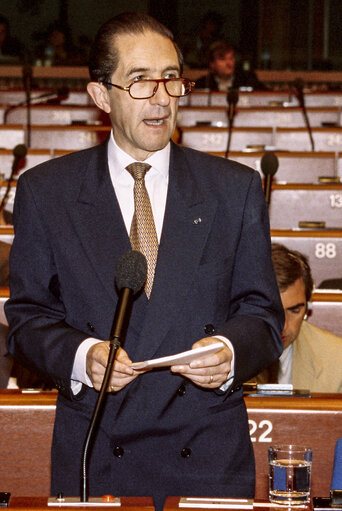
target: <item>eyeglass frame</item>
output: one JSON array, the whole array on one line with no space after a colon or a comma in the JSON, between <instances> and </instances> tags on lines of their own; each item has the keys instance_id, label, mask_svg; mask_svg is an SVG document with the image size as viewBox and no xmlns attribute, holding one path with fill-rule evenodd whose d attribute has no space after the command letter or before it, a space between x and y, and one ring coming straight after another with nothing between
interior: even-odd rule
<instances>
[{"instance_id":1,"label":"eyeglass frame","mask_svg":"<svg viewBox=\"0 0 342 511\"><path fill-rule=\"evenodd\" d=\"M192 92L193 87L194 87L196 83L186 78L178 77L174 78L150 79L143 79L132 82L129 86L125 87L109 82L105 81L100 82L106 85L110 85L124 91L128 92L131 98L139 100L149 99L155 96L158 90L159 83L164 83L165 90L170 97L177 98L184 97ZM133 97L129 89L136 83L140 83L141 82L156 82L157 84L153 91L152 95L150 96L139 98ZM172 95L167 91L166 83L176 80L180 81L179 80L187 82L190 86L189 90L186 94L179 96Z\"/></svg>"}]
</instances>

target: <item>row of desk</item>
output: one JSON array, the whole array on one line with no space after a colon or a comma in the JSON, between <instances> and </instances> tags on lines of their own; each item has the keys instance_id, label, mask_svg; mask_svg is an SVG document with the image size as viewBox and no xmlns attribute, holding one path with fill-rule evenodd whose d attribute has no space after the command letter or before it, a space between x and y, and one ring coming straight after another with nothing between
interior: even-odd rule
<instances>
[{"instance_id":1,"label":"row of desk","mask_svg":"<svg viewBox=\"0 0 342 511\"><path fill-rule=\"evenodd\" d=\"M312 496L328 496L330 486L336 440L341 436L342 410L342 400L338 395L318 394L307 397L262 397L255 394L245 396L249 420L251 440L253 444L256 462L256 498L265 499L268 494L268 475L267 452L268 446L275 443L291 443L311 446L313 450L312 479ZM50 451L55 411L56 392L29 393L24 391L5 390L0 393L0 450L2 457L0 468L1 490L10 492L15 496L37 496L50 494Z\"/></svg>"},{"instance_id":2,"label":"row of desk","mask_svg":"<svg viewBox=\"0 0 342 511\"><path fill-rule=\"evenodd\" d=\"M239 91L239 106L247 107L280 106L299 106L298 101L292 91ZM210 93L195 89L191 94L180 99L180 106L227 106L227 94L224 92L214 92ZM305 102L307 107L342 107L342 91L312 92L305 92ZM26 100L25 90L20 89L4 89L0 91L0 105L16 105ZM66 98L62 100L61 104L76 105L92 105L93 103L90 97L86 91L76 91L70 90ZM57 92L57 89L32 90L31 95L31 100L35 101L41 94L52 92Z\"/></svg>"},{"instance_id":3,"label":"row of desk","mask_svg":"<svg viewBox=\"0 0 342 511\"><path fill-rule=\"evenodd\" d=\"M31 105L31 124L45 125L94 124L109 124L109 117L94 105ZM237 127L300 127L305 126L302 110L298 107L265 106L261 107L248 107L238 106L233 124ZM181 126L194 126L198 124L205 124L215 126L228 126L227 106L183 106L178 109L177 124ZM308 107L307 112L311 127L342 126L342 106L338 107ZM27 109L24 105L11 110L0 105L0 118L4 124L25 124L27 120Z\"/></svg>"},{"instance_id":4,"label":"row of desk","mask_svg":"<svg viewBox=\"0 0 342 511\"><path fill-rule=\"evenodd\" d=\"M230 150L235 151L271 150L276 151L311 151L311 142L306 128L301 127L291 128L255 127L235 127L232 131ZM30 131L30 147L36 149L47 149L78 150L91 147L103 141L108 135L110 131L110 126L100 125L78 125L32 125ZM225 152L228 140L228 131L226 127L208 126L178 126L179 137L177 141L182 145L206 152ZM322 127L311 129L315 145L315 151L342 152L342 127ZM15 125L0 125L0 149L12 149L18 144L26 143L28 135L27 127L21 124Z\"/></svg>"},{"instance_id":5,"label":"row of desk","mask_svg":"<svg viewBox=\"0 0 342 511\"><path fill-rule=\"evenodd\" d=\"M287 152L275 151L280 165L274 177L274 182L279 184L286 183L313 183L332 181L334 180L339 181L342 177L342 152L299 152L295 151ZM25 158L20 165L20 173L38 164L50 159L66 154L71 151L59 149L29 149ZM233 151L229 153L229 159L242 163L256 170L262 175L261 166L261 160L264 154L262 151L252 151L248 152L238 151ZM10 149L0 149L0 172L6 180L10 177L13 159L13 151ZM222 157L226 156L224 152L211 152L211 154Z\"/></svg>"}]
</instances>

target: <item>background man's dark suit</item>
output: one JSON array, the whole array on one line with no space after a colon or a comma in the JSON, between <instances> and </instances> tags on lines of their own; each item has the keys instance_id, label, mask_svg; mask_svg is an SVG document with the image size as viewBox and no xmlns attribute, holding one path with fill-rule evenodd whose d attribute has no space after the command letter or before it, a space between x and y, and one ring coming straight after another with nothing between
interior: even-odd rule
<instances>
[{"instance_id":1,"label":"background man's dark suit","mask_svg":"<svg viewBox=\"0 0 342 511\"><path fill-rule=\"evenodd\" d=\"M133 361L162 356L188 349L200 338L214 333L227 336L234 345L236 358L234 383L227 393L200 388L166 369L153 371L140 376L117 394L108 395L102 422L92 454L90 470L90 494L153 495L159 503L167 495L194 494L236 496L252 496L254 479L253 451L250 441L241 385L275 360L281 351L282 312L275 279L271 267L268 217L258 174L238 164L172 145L167 203L154 284L150 302L143 293L135 301L124 347ZM70 377L76 350L82 340L89 336L108 339L117 299L114 287L114 274L117 261L130 245L108 171L106 145L98 147L51 161L23 174L18 183L15 216L16 235L11 256L11 299L5 307L11 327L9 350L23 363L34 364L42 374L49 374L60 391L58 401L53 447L53 469L52 494L62 489L67 495L78 494L81 450L97 393L86 386L73 398L70 388Z\"/></svg>"}]
</instances>

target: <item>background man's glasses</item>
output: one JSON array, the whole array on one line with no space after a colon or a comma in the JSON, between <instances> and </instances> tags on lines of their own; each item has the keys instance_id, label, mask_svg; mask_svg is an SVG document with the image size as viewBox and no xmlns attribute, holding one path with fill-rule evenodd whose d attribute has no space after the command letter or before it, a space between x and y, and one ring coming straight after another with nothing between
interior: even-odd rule
<instances>
[{"instance_id":1,"label":"background man's glasses","mask_svg":"<svg viewBox=\"0 0 342 511\"><path fill-rule=\"evenodd\" d=\"M165 89L169 96L178 98L185 96L190 93L195 84L196 83L184 78L172 78L168 79L158 79L152 80L148 79L144 79L133 82L128 86L124 87L108 82L101 82L104 84L113 86L121 90L128 92L133 99L148 99L152 97L156 94L160 83L164 84Z\"/></svg>"}]
</instances>

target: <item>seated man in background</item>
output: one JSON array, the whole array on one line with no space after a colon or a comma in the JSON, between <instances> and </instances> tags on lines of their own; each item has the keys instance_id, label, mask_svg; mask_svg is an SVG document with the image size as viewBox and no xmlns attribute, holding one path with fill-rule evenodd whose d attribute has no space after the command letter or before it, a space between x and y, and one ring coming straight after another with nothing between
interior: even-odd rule
<instances>
[{"instance_id":1,"label":"seated man in background","mask_svg":"<svg viewBox=\"0 0 342 511\"><path fill-rule=\"evenodd\" d=\"M255 90L266 90L265 85L259 81L255 73L250 70L244 70L236 64L235 51L233 46L224 41L217 41L210 46L209 57L209 73L196 81L196 88L201 89L205 88L214 91L227 91L233 89L238 89L242 87L249 87Z\"/></svg>"},{"instance_id":2,"label":"seated man in background","mask_svg":"<svg viewBox=\"0 0 342 511\"><path fill-rule=\"evenodd\" d=\"M285 323L282 335L284 350L278 361L256 377L257 383L292 383L294 388L307 389L313 392L342 392L342 338L319 328L305 321L308 303L311 298L314 284L307 258L298 251L293 251L280 244L272 243L272 259L281 298L285 314Z\"/></svg>"}]
</instances>

